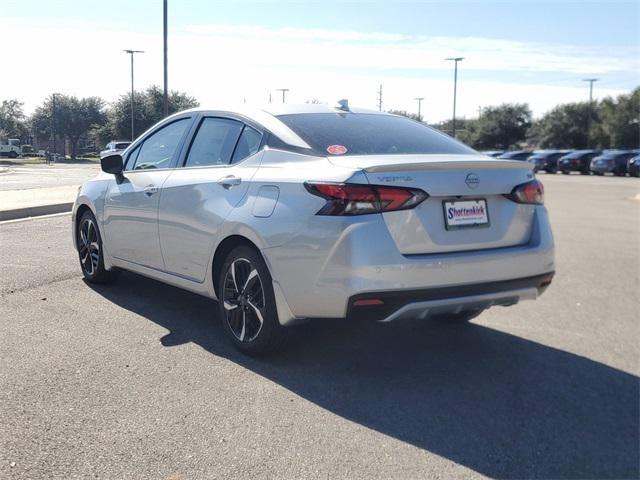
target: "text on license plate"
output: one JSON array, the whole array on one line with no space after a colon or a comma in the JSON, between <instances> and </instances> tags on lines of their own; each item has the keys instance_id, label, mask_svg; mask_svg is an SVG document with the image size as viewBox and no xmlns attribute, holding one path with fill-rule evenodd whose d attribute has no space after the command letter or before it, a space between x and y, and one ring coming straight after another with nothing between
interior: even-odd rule
<instances>
[{"instance_id":1,"label":"text on license plate","mask_svg":"<svg viewBox=\"0 0 640 480\"><path fill-rule=\"evenodd\" d=\"M489 222L488 212L486 202L483 198L478 200L454 201L443 201L445 221L447 229L451 228L476 226L483 225L487 225Z\"/></svg>"}]
</instances>

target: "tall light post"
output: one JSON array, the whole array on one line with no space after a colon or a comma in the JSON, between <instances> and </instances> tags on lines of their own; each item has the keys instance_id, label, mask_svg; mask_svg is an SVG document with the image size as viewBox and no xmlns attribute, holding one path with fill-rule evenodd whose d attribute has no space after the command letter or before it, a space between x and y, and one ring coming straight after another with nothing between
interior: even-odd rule
<instances>
[{"instance_id":1,"label":"tall light post","mask_svg":"<svg viewBox=\"0 0 640 480\"><path fill-rule=\"evenodd\" d=\"M457 68L458 62L462 61L465 57L451 57L444 60L455 62L454 63L454 83L453 106L452 130L452 135L455 139L456 131L456 108L457 86Z\"/></svg>"},{"instance_id":2,"label":"tall light post","mask_svg":"<svg viewBox=\"0 0 640 480\"><path fill-rule=\"evenodd\" d=\"M587 147L589 147L591 142L591 128L593 113L593 84L599 80L598 78L588 78L582 80L589 83L589 107L588 126L588 130Z\"/></svg>"},{"instance_id":3,"label":"tall light post","mask_svg":"<svg viewBox=\"0 0 640 480\"><path fill-rule=\"evenodd\" d=\"M169 113L168 104L168 9L167 0L163 0L163 49L164 81L163 104L164 112L164 116L167 117Z\"/></svg>"},{"instance_id":4,"label":"tall light post","mask_svg":"<svg viewBox=\"0 0 640 480\"><path fill-rule=\"evenodd\" d=\"M588 78L582 80L589 83L589 103L592 104L593 100L593 84L600 80L597 78Z\"/></svg>"},{"instance_id":5,"label":"tall light post","mask_svg":"<svg viewBox=\"0 0 640 480\"><path fill-rule=\"evenodd\" d=\"M414 98L418 103L418 120L421 121L422 121L421 110L421 104L424 99L424 97L418 97Z\"/></svg>"},{"instance_id":6,"label":"tall light post","mask_svg":"<svg viewBox=\"0 0 640 480\"><path fill-rule=\"evenodd\" d=\"M130 101L131 117L131 141L135 140L134 121L134 53L144 53L144 51L136 50L122 50L130 55L131 69L131 97Z\"/></svg>"},{"instance_id":7,"label":"tall light post","mask_svg":"<svg viewBox=\"0 0 640 480\"><path fill-rule=\"evenodd\" d=\"M51 128L52 128L53 151L53 155L57 155L57 151L56 128L56 97L61 95L58 93L52 93L52 124Z\"/></svg>"},{"instance_id":8,"label":"tall light post","mask_svg":"<svg viewBox=\"0 0 640 480\"><path fill-rule=\"evenodd\" d=\"M282 88L280 89L276 89L277 91L281 91L282 93L282 102L284 105L285 101L285 94L290 90L287 88Z\"/></svg>"}]
</instances>

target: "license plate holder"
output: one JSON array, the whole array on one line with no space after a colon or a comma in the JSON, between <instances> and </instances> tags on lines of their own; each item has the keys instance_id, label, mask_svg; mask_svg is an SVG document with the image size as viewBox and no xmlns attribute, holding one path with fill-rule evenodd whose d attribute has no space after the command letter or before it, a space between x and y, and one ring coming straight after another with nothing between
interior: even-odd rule
<instances>
[{"instance_id":1,"label":"license plate holder","mask_svg":"<svg viewBox=\"0 0 640 480\"><path fill-rule=\"evenodd\" d=\"M486 199L478 198L480 199L450 200L442 202L445 225L446 230L454 230L467 228L490 227L489 214Z\"/></svg>"}]
</instances>

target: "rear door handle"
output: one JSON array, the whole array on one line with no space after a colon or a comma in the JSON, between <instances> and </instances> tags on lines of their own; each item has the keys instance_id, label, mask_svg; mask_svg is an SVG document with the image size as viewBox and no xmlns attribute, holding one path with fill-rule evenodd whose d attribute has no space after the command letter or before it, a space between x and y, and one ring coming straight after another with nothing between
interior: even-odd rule
<instances>
[{"instance_id":1,"label":"rear door handle","mask_svg":"<svg viewBox=\"0 0 640 480\"><path fill-rule=\"evenodd\" d=\"M157 187L154 185L149 185L144 188L144 194L148 197L150 197L158 192L158 187Z\"/></svg>"},{"instance_id":2,"label":"rear door handle","mask_svg":"<svg viewBox=\"0 0 640 480\"><path fill-rule=\"evenodd\" d=\"M240 185L242 180L238 177L231 175L218 179L217 183L227 189L231 188L231 187Z\"/></svg>"}]
</instances>

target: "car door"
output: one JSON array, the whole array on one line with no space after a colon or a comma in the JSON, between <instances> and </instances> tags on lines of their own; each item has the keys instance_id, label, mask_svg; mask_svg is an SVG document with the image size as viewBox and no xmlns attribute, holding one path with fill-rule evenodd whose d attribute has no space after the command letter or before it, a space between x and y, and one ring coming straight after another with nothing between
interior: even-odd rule
<instances>
[{"instance_id":1,"label":"car door","mask_svg":"<svg viewBox=\"0 0 640 480\"><path fill-rule=\"evenodd\" d=\"M200 122L182 162L183 166L174 170L165 182L159 204L159 234L166 271L199 282L204 281L210 259L221 225L230 213L245 197L250 181L259 165L262 133L238 120L230 118L205 116Z\"/></svg>"},{"instance_id":2,"label":"car door","mask_svg":"<svg viewBox=\"0 0 640 480\"><path fill-rule=\"evenodd\" d=\"M162 186L174 167L182 144L192 120L190 117L184 117L169 122L161 126L145 138L128 156L123 180L111 182L105 197L104 218L104 230L110 255L116 258L155 269L164 270L164 264L160 249L158 230L158 205Z\"/></svg>"}]
</instances>

